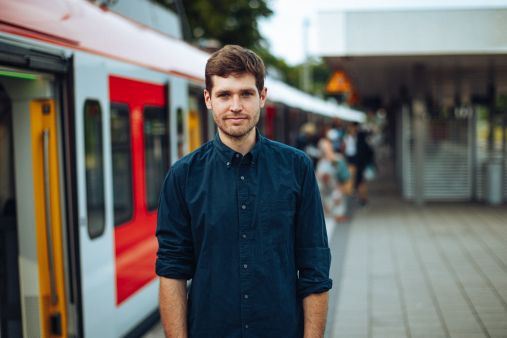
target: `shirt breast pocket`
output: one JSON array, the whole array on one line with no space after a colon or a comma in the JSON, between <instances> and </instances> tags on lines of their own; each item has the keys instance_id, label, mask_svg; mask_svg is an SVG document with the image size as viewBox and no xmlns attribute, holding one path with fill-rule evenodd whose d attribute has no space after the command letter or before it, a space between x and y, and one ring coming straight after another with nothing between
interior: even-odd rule
<instances>
[{"instance_id":1,"label":"shirt breast pocket","mask_svg":"<svg viewBox=\"0 0 507 338\"><path fill-rule=\"evenodd\" d=\"M264 200L261 210L260 221L262 236L262 242L264 245L263 253L269 256L273 248L281 245L285 246L294 239L295 209L295 200L288 198L280 199Z\"/></svg>"}]
</instances>

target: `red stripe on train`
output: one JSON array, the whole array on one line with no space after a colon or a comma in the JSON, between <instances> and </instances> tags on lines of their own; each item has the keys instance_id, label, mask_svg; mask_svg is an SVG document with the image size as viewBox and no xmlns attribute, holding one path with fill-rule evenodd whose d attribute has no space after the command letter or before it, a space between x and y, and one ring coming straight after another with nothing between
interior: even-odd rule
<instances>
[{"instance_id":1,"label":"red stripe on train","mask_svg":"<svg viewBox=\"0 0 507 338\"><path fill-rule=\"evenodd\" d=\"M155 263L157 244L155 236L156 220L156 211L148 212L146 197L146 184L144 142L144 125L143 110L145 106L165 107L167 103L167 93L164 85L150 83L113 76L109 76L109 90L111 103L127 104L130 112L131 154L133 179L133 215L131 220L115 227L114 233L116 280L116 304L120 304L156 277L155 272Z\"/></svg>"}]
</instances>

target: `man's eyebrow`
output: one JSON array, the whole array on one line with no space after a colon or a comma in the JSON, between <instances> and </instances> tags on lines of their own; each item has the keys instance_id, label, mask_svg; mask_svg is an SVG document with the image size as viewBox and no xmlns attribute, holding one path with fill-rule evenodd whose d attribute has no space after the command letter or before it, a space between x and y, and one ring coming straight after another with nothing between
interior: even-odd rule
<instances>
[{"instance_id":1,"label":"man's eyebrow","mask_svg":"<svg viewBox=\"0 0 507 338\"><path fill-rule=\"evenodd\" d=\"M228 94L232 91L225 89L223 90L218 90L214 93L217 95L226 94Z\"/></svg>"}]
</instances>

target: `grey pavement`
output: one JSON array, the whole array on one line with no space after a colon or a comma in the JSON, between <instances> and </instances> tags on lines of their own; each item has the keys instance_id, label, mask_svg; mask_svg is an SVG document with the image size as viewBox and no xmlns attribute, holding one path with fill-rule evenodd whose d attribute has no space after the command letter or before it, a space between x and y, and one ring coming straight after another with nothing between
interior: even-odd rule
<instances>
[{"instance_id":1,"label":"grey pavement","mask_svg":"<svg viewBox=\"0 0 507 338\"><path fill-rule=\"evenodd\" d=\"M337 238L340 234L340 228L347 228L347 238L343 255L332 255L341 261L333 263L332 274L335 279L335 287L331 295L332 299L326 337L390 337L507 337L507 207L490 207L482 204L460 203L434 203L419 208L396 197L387 190L378 192L369 205L355 212L352 222L347 225L338 225L333 240L333 250L336 250Z\"/></svg>"}]
</instances>

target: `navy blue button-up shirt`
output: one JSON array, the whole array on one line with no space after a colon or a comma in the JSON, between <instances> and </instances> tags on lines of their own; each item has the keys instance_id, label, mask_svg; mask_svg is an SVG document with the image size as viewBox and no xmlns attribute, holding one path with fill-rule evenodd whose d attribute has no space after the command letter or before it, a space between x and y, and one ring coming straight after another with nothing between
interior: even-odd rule
<instances>
[{"instance_id":1,"label":"navy blue button-up shirt","mask_svg":"<svg viewBox=\"0 0 507 338\"><path fill-rule=\"evenodd\" d=\"M320 196L310 159L301 151L263 137L257 132L256 144L249 153L243 156L224 145L218 136L173 165L163 184L158 212L157 236L159 245L155 272L160 276L177 279L192 279L188 299L188 328L190 337L301 337L303 333L302 299L309 294L324 292L331 288L332 282L329 278L330 254Z\"/></svg>"}]
</instances>

